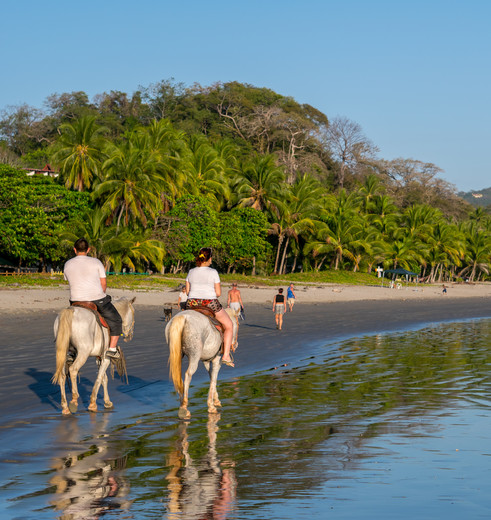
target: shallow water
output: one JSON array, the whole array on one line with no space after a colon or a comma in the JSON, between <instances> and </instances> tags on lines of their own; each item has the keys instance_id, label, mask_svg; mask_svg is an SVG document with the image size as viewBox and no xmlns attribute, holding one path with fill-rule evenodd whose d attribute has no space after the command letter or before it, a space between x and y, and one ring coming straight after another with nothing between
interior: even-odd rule
<instances>
[{"instance_id":1,"label":"shallow water","mask_svg":"<svg viewBox=\"0 0 491 520\"><path fill-rule=\"evenodd\" d=\"M405 332L374 335L314 347L315 354L289 366L219 383L223 409L220 417L205 414L207 388L197 388L190 402L193 417L189 423L176 422L176 408L141 415L109 431L109 414L85 414L61 420L58 416L50 451L36 450L32 470L24 448L19 446L19 472L14 471L18 460L1 461L11 469L0 490L6 518L56 518L213 519L392 518L489 518L491 514L490 476L491 464L491 390L489 372L491 356L491 320L472 320Z\"/></svg>"}]
</instances>

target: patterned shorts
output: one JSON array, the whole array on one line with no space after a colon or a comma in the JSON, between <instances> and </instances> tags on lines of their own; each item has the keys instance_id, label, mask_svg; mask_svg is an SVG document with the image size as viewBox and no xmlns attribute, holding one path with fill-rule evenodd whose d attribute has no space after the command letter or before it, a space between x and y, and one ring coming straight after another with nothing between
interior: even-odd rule
<instances>
[{"instance_id":1,"label":"patterned shorts","mask_svg":"<svg viewBox=\"0 0 491 520\"><path fill-rule=\"evenodd\" d=\"M186 309L192 309L193 307L197 307L201 306L210 308L215 313L219 312L223 308L218 299L208 299L188 298L186 305Z\"/></svg>"}]
</instances>

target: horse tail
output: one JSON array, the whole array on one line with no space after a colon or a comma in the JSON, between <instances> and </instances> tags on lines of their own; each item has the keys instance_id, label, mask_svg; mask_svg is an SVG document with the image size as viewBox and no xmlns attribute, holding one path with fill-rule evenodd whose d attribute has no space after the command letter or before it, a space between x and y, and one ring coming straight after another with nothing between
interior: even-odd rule
<instances>
[{"instance_id":1,"label":"horse tail","mask_svg":"<svg viewBox=\"0 0 491 520\"><path fill-rule=\"evenodd\" d=\"M58 328L56 336L56 371L51 380L53 384L60 384L70 342L70 338L73 314L73 309L67 308L61 311L58 317Z\"/></svg>"},{"instance_id":2,"label":"horse tail","mask_svg":"<svg viewBox=\"0 0 491 520\"><path fill-rule=\"evenodd\" d=\"M172 320L166 330L166 339L169 346L169 358L168 362L169 366L169 375L179 396L182 396L184 389L182 377L182 334L186 319L186 315L177 315Z\"/></svg>"}]
</instances>

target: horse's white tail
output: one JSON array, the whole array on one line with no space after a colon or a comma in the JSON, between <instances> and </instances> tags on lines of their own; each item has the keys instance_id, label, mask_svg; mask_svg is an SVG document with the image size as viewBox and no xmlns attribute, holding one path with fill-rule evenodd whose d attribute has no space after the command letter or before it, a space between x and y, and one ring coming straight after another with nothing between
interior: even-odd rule
<instances>
[{"instance_id":1,"label":"horse's white tail","mask_svg":"<svg viewBox=\"0 0 491 520\"><path fill-rule=\"evenodd\" d=\"M177 315L172 320L167 330L166 339L169 346L169 358L168 362L169 366L169 375L179 396L182 396L184 389L182 377L182 333L186 320L186 315Z\"/></svg>"},{"instance_id":2,"label":"horse's white tail","mask_svg":"<svg viewBox=\"0 0 491 520\"><path fill-rule=\"evenodd\" d=\"M70 341L71 328L72 324L73 312L73 308L66 308L61 311L58 317L58 328L56 338L56 370L54 375L51 380L53 384L60 384L63 370L65 364Z\"/></svg>"}]
</instances>

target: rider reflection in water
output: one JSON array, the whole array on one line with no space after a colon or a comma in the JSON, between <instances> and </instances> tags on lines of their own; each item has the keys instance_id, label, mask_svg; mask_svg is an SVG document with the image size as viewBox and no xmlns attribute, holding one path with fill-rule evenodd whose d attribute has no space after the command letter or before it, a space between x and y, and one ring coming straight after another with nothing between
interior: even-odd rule
<instances>
[{"instance_id":1,"label":"rider reflection in water","mask_svg":"<svg viewBox=\"0 0 491 520\"><path fill-rule=\"evenodd\" d=\"M169 512L168 520L211 518L215 520L226 520L235 507L237 484L233 461L222 462L218 459L216 445L218 426L221 414L209 414L207 429L209 442L208 451L205 455L196 460L192 459L189 452L188 422L181 423L179 437L175 451L171 453L169 459L170 471L166 478L168 482L169 496L168 508Z\"/></svg>"}]
</instances>

